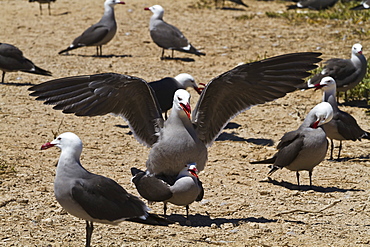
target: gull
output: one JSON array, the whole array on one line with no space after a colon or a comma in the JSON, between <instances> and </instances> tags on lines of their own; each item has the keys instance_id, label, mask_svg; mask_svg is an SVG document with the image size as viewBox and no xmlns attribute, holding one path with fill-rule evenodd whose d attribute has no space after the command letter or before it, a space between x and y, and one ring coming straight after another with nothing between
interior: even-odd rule
<instances>
[{"instance_id":1,"label":"gull","mask_svg":"<svg viewBox=\"0 0 370 247\"><path fill-rule=\"evenodd\" d=\"M86 247L90 247L93 228L93 222L115 225L123 221L131 221L145 224L156 225L168 225L167 221L155 215L148 213L149 208L138 198L130 194L122 187L112 179L89 172L80 164L80 157L83 145L81 139L75 134L71 132L67 132L60 135L53 141L45 143L40 149L44 150L55 146L61 149L60 157L57 166L54 184L54 191L56 199L65 210L72 215L86 221Z\"/></svg>"},{"instance_id":2,"label":"gull","mask_svg":"<svg viewBox=\"0 0 370 247\"><path fill-rule=\"evenodd\" d=\"M314 107L308 114L303 122L297 130L291 131L284 134L277 146L278 152L270 159L260 161L250 162L252 164L266 164L273 163L272 167L268 174L269 177L276 171L284 167L292 171L296 171L297 182L298 186L300 185L299 176L300 176L299 171L306 170L309 172L310 187L312 184L312 174L313 168L320 164L324 159L326 155L328 147L328 143L324 129L322 128L323 124L327 123L333 118L333 108L328 102L322 102Z\"/></svg>"},{"instance_id":3,"label":"gull","mask_svg":"<svg viewBox=\"0 0 370 247\"><path fill-rule=\"evenodd\" d=\"M81 35L74 39L71 45L67 48L59 52L58 54L61 54L77 48L88 46L96 46L97 52L97 56L102 56L102 46L106 44L113 39L116 33L117 27L114 12L114 6L117 4L125 4L124 2L117 0L106 0L104 4L104 8L105 10L103 16L99 22L93 25L84 31Z\"/></svg>"}]
</instances>

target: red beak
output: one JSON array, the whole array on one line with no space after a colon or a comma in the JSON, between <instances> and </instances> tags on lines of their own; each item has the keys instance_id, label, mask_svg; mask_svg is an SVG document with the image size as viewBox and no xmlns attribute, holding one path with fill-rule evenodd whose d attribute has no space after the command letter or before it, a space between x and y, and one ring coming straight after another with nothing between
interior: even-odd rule
<instances>
[{"instance_id":1,"label":"red beak","mask_svg":"<svg viewBox=\"0 0 370 247\"><path fill-rule=\"evenodd\" d=\"M123 1L119 2L119 4L125 4L125 2L121 2Z\"/></svg>"},{"instance_id":2,"label":"red beak","mask_svg":"<svg viewBox=\"0 0 370 247\"><path fill-rule=\"evenodd\" d=\"M314 122L311 126L311 128L316 129L318 128L319 121Z\"/></svg>"},{"instance_id":3,"label":"red beak","mask_svg":"<svg viewBox=\"0 0 370 247\"><path fill-rule=\"evenodd\" d=\"M145 7L144 10L151 10L147 7Z\"/></svg>"},{"instance_id":4,"label":"red beak","mask_svg":"<svg viewBox=\"0 0 370 247\"><path fill-rule=\"evenodd\" d=\"M50 144L52 143L48 142L44 144L43 144L41 148L41 150L44 150L52 147L56 145L54 144Z\"/></svg>"},{"instance_id":5,"label":"red beak","mask_svg":"<svg viewBox=\"0 0 370 247\"><path fill-rule=\"evenodd\" d=\"M197 172L199 171L195 168L191 169L188 169L188 170L191 174L197 178L198 178Z\"/></svg>"},{"instance_id":6,"label":"red beak","mask_svg":"<svg viewBox=\"0 0 370 247\"><path fill-rule=\"evenodd\" d=\"M194 87L195 91L200 95L202 92L204 88Z\"/></svg>"},{"instance_id":7,"label":"red beak","mask_svg":"<svg viewBox=\"0 0 370 247\"><path fill-rule=\"evenodd\" d=\"M188 103L185 105L181 103L180 104L180 105L184 111L187 115L190 120L191 108L189 103Z\"/></svg>"},{"instance_id":8,"label":"red beak","mask_svg":"<svg viewBox=\"0 0 370 247\"><path fill-rule=\"evenodd\" d=\"M315 91L324 87L325 86L321 85L319 83L314 85L315 89Z\"/></svg>"}]
</instances>

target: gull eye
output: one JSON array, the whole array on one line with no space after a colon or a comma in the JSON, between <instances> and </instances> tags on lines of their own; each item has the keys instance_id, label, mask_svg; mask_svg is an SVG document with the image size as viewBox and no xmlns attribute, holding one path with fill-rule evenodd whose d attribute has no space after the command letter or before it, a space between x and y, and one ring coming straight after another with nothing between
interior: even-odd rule
<instances>
[{"instance_id":1,"label":"gull eye","mask_svg":"<svg viewBox=\"0 0 370 247\"><path fill-rule=\"evenodd\" d=\"M182 98L178 97L178 100L181 101L182 101Z\"/></svg>"},{"instance_id":2,"label":"gull eye","mask_svg":"<svg viewBox=\"0 0 370 247\"><path fill-rule=\"evenodd\" d=\"M59 137L58 136L57 140L61 140L63 138Z\"/></svg>"}]
</instances>

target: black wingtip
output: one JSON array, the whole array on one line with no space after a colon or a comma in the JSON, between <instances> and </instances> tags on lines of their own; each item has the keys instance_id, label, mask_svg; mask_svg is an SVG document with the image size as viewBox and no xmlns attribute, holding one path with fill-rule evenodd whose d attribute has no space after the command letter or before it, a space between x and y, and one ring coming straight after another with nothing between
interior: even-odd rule
<instances>
[{"instance_id":1,"label":"black wingtip","mask_svg":"<svg viewBox=\"0 0 370 247\"><path fill-rule=\"evenodd\" d=\"M136 218L128 219L127 221L139 223L150 225L165 226L167 226L171 224L174 224L175 222L169 220L161 217L155 214L152 214L148 213L148 215L146 219Z\"/></svg>"},{"instance_id":2,"label":"black wingtip","mask_svg":"<svg viewBox=\"0 0 370 247\"><path fill-rule=\"evenodd\" d=\"M293 9L297 9L299 7L296 5L289 5L288 7L287 5L287 10Z\"/></svg>"},{"instance_id":3,"label":"black wingtip","mask_svg":"<svg viewBox=\"0 0 370 247\"><path fill-rule=\"evenodd\" d=\"M351 10L362 10L366 8L362 5L357 5L359 6L356 6L350 9Z\"/></svg>"}]
</instances>

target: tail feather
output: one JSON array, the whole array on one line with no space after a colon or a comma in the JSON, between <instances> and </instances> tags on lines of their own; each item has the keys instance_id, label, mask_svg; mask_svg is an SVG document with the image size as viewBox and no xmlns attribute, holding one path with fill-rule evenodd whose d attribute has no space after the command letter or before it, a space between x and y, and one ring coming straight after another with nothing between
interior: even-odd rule
<instances>
[{"instance_id":1,"label":"tail feather","mask_svg":"<svg viewBox=\"0 0 370 247\"><path fill-rule=\"evenodd\" d=\"M69 46L69 47L65 49L60 51L59 53L58 51L59 56L61 54L69 51L72 50L82 47L84 46Z\"/></svg>"},{"instance_id":2,"label":"tail feather","mask_svg":"<svg viewBox=\"0 0 370 247\"><path fill-rule=\"evenodd\" d=\"M273 165L272 165L270 170L267 175L268 176L270 176L275 172L281 168Z\"/></svg>"},{"instance_id":3,"label":"tail feather","mask_svg":"<svg viewBox=\"0 0 370 247\"><path fill-rule=\"evenodd\" d=\"M361 5L356 6L350 9L351 10L362 10L366 8L361 4Z\"/></svg>"},{"instance_id":4,"label":"tail feather","mask_svg":"<svg viewBox=\"0 0 370 247\"><path fill-rule=\"evenodd\" d=\"M287 10L300 8L296 5L289 5L288 7L287 5Z\"/></svg>"},{"instance_id":5,"label":"tail feather","mask_svg":"<svg viewBox=\"0 0 370 247\"><path fill-rule=\"evenodd\" d=\"M52 76L52 73L49 71L43 69L39 67L34 65L34 70L22 70L22 72L25 72L30 73L43 75L48 76Z\"/></svg>"},{"instance_id":6,"label":"tail feather","mask_svg":"<svg viewBox=\"0 0 370 247\"><path fill-rule=\"evenodd\" d=\"M167 219L161 217L155 214L152 214L148 213L148 215L146 219L137 218L127 219L126 221L134 222L139 223L150 225L168 226L169 224L173 224L174 222Z\"/></svg>"},{"instance_id":7,"label":"tail feather","mask_svg":"<svg viewBox=\"0 0 370 247\"><path fill-rule=\"evenodd\" d=\"M362 136L361 138L370 140L370 133L365 131L365 132Z\"/></svg>"},{"instance_id":8,"label":"tail feather","mask_svg":"<svg viewBox=\"0 0 370 247\"><path fill-rule=\"evenodd\" d=\"M259 161L254 161L248 163L252 164L273 164L276 160L276 156L274 156L271 158Z\"/></svg>"}]
</instances>

